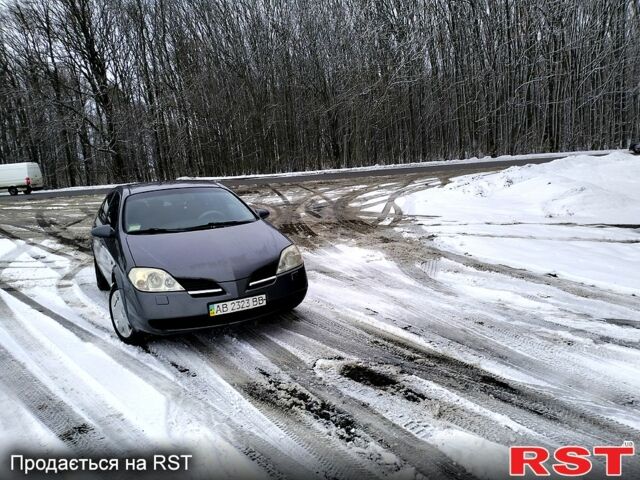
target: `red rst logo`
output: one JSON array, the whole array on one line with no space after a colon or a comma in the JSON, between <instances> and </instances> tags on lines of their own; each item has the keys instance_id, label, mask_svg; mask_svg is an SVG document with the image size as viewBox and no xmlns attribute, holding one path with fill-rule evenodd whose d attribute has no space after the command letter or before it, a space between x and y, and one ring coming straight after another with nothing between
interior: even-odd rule
<instances>
[{"instance_id":1,"label":"red rst logo","mask_svg":"<svg viewBox=\"0 0 640 480\"><path fill-rule=\"evenodd\" d=\"M606 476L622 476L622 458L635 455L634 442L624 442L622 446L596 446L591 453L588 448L573 445L558 447L553 454L553 462L550 467L557 475L575 477L587 475L592 469L592 462L590 457L595 456L604 457L605 470ZM514 446L509 448L509 476L523 476L529 471L538 476L550 476L550 469L545 465L550 459L551 455L547 448L534 446Z\"/></svg>"}]
</instances>

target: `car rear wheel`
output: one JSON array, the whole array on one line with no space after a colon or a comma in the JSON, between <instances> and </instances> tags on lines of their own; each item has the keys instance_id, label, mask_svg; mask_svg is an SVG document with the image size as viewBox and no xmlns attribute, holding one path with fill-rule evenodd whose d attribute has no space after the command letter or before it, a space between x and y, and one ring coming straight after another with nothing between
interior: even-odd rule
<instances>
[{"instance_id":1,"label":"car rear wheel","mask_svg":"<svg viewBox=\"0 0 640 480\"><path fill-rule=\"evenodd\" d=\"M134 345L139 344L143 341L143 335L132 327L129 321L124 300L124 295L115 283L111 289L109 303L111 320L115 331L120 340L125 343Z\"/></svg>"},{"instance_id":2,"label":"car rear wheel","mask_svg":"<svg viewBox=\"0 0 640 480\"><path fill-rule=\"evenodd\" d=\"M18 195L18 191L17 187L11 186L13 187L9 187L8 190L9 194L12 196Z\"/></svg>"},{"instance_id":3,"label":"car rear wheel","mask_svg":"<svg viewBox=\"0 0 640 480\"><path fill-rule=\"evenodd\" d=\"M96 281L98 289L102 291L109 291L110 289L110 284L106 279L100 270L94 258L94 265Z\"/></svg>"}]
</instances>

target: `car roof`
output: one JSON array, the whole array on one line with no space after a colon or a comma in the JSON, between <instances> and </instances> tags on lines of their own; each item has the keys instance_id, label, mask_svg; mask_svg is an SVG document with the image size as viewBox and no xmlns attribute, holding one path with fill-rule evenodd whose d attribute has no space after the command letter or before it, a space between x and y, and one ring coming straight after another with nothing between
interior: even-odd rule
<instances>
[{"instance_id":1,"label":"car roof","mask_svg":"<svg viewBox=\"0 0 640 480\"><path fill-rule=\"evenodd\" d=\"M144 183L138 183L120 186L120 188L129 195L146 192L158 191L171 189L182 188L204 187L227 188L215 181L199 180L177 180L175 181L154 182Z\"/></svg>"}]
</instances>

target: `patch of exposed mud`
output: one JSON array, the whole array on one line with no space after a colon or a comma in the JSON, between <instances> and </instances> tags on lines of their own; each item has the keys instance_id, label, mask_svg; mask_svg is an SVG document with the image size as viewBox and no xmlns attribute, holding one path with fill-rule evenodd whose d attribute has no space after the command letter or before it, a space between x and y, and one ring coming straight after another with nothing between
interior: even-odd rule
<instances>
[{"instance_id":1,"label":"patch of exposed mud","mask_svg":"<svg viewBox=\"0 0 640 480\"><path fill-rule=\"evenodd\" d=\"M172 367L176 369L179 372L185 375L193 377L196 377L197 375L196 373L191 371L192 370L182 365L172 361L170 363Z\"/></svg>"},{"instance_id":2,"label":"patch of exposed mud","mask_svg":"<svg viewBox=\"0 0 640 480\"><path fill-rule=\"evenodd\" d=\"M419 403L426 399L425 395L400 382L400 381L389 374L374 369L362 363L344 363L339 370L339 374L344 377L364 385L384 390L392 394L402 396L407 400L415 403Z\"/></svg>"},{"instance_id":3,"label":"patch of exposed mud","mask_svg":"<svg viewBox=\"0 0 640 480\"><path fill-rule=\"evenodd\" d=\"M267 403L289 414L293 411L310 414L315 420L331 428L339 438L347 442L354 442L359 437L356 431L356 423L350 415L340 410L336 406L316 397L301 386L293 383L282 380L265 372L261 371L267 382L266 384L261 382L252 382L245 387L245 391L253 398L259 401Z\"/></svg>"},{"instance_id":4,"label":"patch of exposed mud","mask_svg":"<svg viewBox=\"0 0 640 480\"><path fill-rule=\"evenodd\" d=\"M399 381L384 373L376 371L363 364L359 364L347 363L349 364L344 364L340 370L341 375L362 384L379 388L384 388L397 385Z\"/></svg>"},{"instance_id":5,"label":"patch of exposed mud","mask_svg":"<svg viewBox=\"0 0 640 480\"><path fill-rule=\"evenodd\" d=\"M304 223L300 222L294 223L285 223L278 226L279 231L287 235L303 237L316 237L317 235L311 228Z\"/></svg>"},{"instance_id":6,"label":"patch of exposed mud","mask_svg":"<svg viewBox=\"0 0 640 480\"><path fill-rule=\"evenodd\" d=\"M58 435L59 438L66 443L69 443L75 445L80 441L81 437L93 431L95 429L85 423L81 424L73 427Z\"/></svg>"}]
</instances>

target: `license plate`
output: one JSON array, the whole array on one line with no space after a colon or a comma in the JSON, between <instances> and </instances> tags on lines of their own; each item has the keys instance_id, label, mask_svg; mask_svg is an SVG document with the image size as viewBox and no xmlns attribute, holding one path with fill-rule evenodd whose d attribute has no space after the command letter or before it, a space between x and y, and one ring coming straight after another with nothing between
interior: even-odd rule
<instances>
[{"instance_id":1,"label":"license plate","mask_svg":"<svg viewBox=\"0 0 640 480\"><path fill-rule=\"evenodd\" d=\"M217 303L208 305L209 311L209 316L212 317L251 309L261 307L266 305L266 295L260 295L246 298Z\"/></svg>"}]
</instances>

